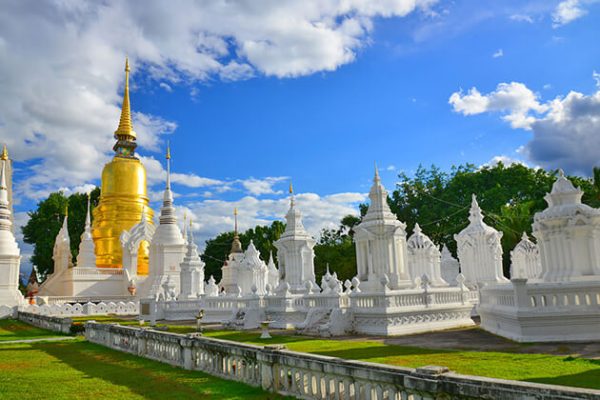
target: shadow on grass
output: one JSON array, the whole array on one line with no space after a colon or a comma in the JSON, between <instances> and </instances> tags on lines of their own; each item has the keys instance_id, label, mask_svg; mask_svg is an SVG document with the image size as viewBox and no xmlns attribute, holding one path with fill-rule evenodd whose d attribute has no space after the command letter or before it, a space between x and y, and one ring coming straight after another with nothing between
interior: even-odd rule
<instances>
[{"instance_id":1,"label":"shadow on grass","mask_svg":"<svg viewBox=\"0 0 600 400\"><path fill-rule=\"evenodd\" d=\"M383 358L420 355L418 356L437 355L450 353L454 353L448 350L428 349L406 346L370 346L366 347L352 348L329 350L324 349L314 351L314 353L326 356L348 359L367 361L374 359L379 359Z\"/></svg>"},{"instance_id":2,"label":"shadow on grass","mask_svg":"<svg viewBox=\"0 0 600 400\"><path fill-rule=\"evenodd\" d=\"M579 387L593 389L600 389L600 362L597 362L598 368L584 372L556 377L547 377L528 379L529 382L558 385L562 385Z\"/></svg>"},{"instance_id":3,"label":"shadow on grass","mask_svg":"<svg viewBox=\"0 0 600 400\"><path fill-rule=\"evenodd\" d=\"M255 399L280 398L265 391L235 382L227 381L196 371L188 371L139 357L109 349L84 341L66 344L32 344L32 348L46 353L58 359L56 368L61 368L60 364L65 364L74 369L84 373L87 377L99 379L114 385L125 387L132 392L152 400L199 398L222 398ZM101 397L111 395L107 393L100 393Z\"/></svg>"}]
</instances>

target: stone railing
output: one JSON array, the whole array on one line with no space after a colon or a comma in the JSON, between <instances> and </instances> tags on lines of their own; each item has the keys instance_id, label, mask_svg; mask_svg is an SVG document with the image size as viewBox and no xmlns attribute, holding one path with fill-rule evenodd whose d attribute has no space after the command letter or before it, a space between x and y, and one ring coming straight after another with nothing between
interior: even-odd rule
<instances>
[{"instance_id":1,"label":"stone railing","mask_svg":"<svg viewBox=\"0 0 600 400\"><path fill-rule=\"evenodd\" d=\"M119 275L124 275L124 270L120 268L93 268L77 267L73 267L72 270L74 276L93 276L112 275L110 276Z\"/></svg>"},{"instance_id":2,"label":"stone railing","mask_svg":"<svg viewBox=\"0 0 600 400\"><path fill-rule=\"evenodd\" d=\"M69 334L72 322L72 320L68 318L63 318L34 314L26 312L18 311L18 319L36 327L66 334Z\"/></svg>"},{"instance_id":3,"label":"stone railing","mask_svg":"<svg viewBox=\"0 0 600 400\"><path fill-rule=\"evenodd\" d=\"M130 301L128 302L113 302L103 303L105 302L95 303L58 303L50 305L46 304L41 306L35 305L28 305L21 307L21 310L33 314L51 316L88 316L113 314L120 315L137 315L139 312L139 303Z\"/></svg>"},{"instance_id":4,"label":"stone railing","mask_svg":"<svg viewBox=\"0 0 600 400\"><path fill-rule=\"evenodd\" d=\"M424 307L455 304L466 304L471 303L477 300L477 293L466 289L461 289L457 287L445 287L441 288L429 288L427 291L420 289L398 290L385 292L385 295L377 293L351 293L350 298L353 309L362 309L385 308L389 307L396 308Z\"/></svg>"},{"instance_id":5,"label":"stone railing","mask_svg":"<svg viewBox=\"0 0 600 400\"><path fill-rule=\"evenodd\" d=\"M526 279L512 279L511 283L487 286L481 291L481 305L505 307L518 307L522 309L538 309L542 308L551 309L571 308L596 310L600 304L600 285L584 281L574 282L562 282L558 284L551 282L530 282Z\"/></svg>"},{"instance_id":6,"label":"stone railing","mask_svg":"<svg viewBox=\"0 0 600 400\"><path fill-rule=\"evenodd\" d=\"M111 296L109 299L105 296L38 296L36 298L39 304L46 304L51 305L55 304L76 303L82 304L89 303L98 303L102 302L106 303L111 302L115 303L122 302L128 303L134 299L132 296Z\"/></svg>"},{"instance_id":7,"label":"stone railing","mask_svg":"<svg viewBox=\"0 0 600 400\"><path fill-rule=\"evenodd\" d=\"M600 399L598 391L470 376L455 374L442 367L427 367L416 369L403 368L289 351L277 346L257 346L202 337L186 336L136 328L86 322L86 338L91 342L186 369L201 371L230 380L234 380L282 394L308 399L414 399L429 400L445 398L462 399L484 398L489 399L528 399L547 400Z\"/></svg>"}]
</instances>

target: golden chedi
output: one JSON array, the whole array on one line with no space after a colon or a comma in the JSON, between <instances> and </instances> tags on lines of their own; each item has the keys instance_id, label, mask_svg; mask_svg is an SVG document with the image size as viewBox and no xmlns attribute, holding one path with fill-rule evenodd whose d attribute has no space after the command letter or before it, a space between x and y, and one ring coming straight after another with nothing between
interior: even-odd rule
<instances>
[{"instance_id":1,"label":"golden chedi","mask_svg":"<svg viewBox=\"0 0 600 400\"><path fill-rule=\"evenodd\" d=\"M148 222L152 223L153 213L149 206L149 200L147 194L146 171L139 159L135 157L136 135L132 127L129 93L129 65L126 59L125 74L125 87L120 122L114 136L117 141L113 148L115 152L113 160L104 166L101 181L101 194L98 206L93 211L94 216L92 234L95 246L97 268L122 268L122 251L120 237L123 231L130 229L141 220L143 214ZM138 275L148 275L148 265L149 243L143 240L138 251Z\"/></svg>"}]
</instances>

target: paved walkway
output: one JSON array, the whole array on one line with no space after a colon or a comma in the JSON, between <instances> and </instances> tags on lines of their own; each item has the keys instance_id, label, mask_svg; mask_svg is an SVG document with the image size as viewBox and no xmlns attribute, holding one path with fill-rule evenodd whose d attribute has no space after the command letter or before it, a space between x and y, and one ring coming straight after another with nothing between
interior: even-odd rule
<instances>
[{"instance_id":1,"label":"paved walkway","mask_svg":"<svg viewBox=\"0 0 600 400\"><path fill-rule=\"evenodd\" d=\"M41 342L46 341L52 341L50 342L59 341L74 340L78 338L74 336L65 336L63 337L50 337L46 338L30 339L22 340L4 341L0 341L0 345L7 344L29 343Z\"/></svg>"}]
</instances>

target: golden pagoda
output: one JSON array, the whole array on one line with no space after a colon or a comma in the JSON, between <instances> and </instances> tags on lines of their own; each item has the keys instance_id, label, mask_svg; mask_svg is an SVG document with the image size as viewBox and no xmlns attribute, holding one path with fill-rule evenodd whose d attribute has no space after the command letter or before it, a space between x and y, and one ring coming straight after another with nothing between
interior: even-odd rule
<instances>
[{"instance_id":1,"label":"golden pagoda","mask_svg":"<svg viewBox=\"0 0 600 400\"><path fill-rule=\"evenodd\" d=\"M113 135L117 141L113 147L115 154L111 162L107 163L103 169L101 181L101 194L98 206L93 211L94 216L92 230L92 236L94 241L97 267L102 268L122 268L122 251L120 237L123 231L130 229L144 217L152 225L153 215L147 194L146 171L139 159L135 157L136 135L132 127L129 93L129 74L130 70L128 60L126 60L125 69L125 84L121 115L118 128ZM145 276L148 272L148 265L149 243L143 240L138 250L138 274Z\"/></svg>"}]
</instances>

